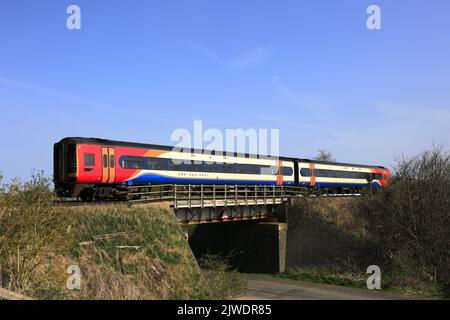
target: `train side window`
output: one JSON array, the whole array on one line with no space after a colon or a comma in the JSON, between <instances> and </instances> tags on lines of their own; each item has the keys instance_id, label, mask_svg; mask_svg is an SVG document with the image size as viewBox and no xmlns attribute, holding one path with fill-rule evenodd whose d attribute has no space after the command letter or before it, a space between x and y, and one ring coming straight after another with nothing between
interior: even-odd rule
<instances>
[{"instance_id":1,"label":"train side window","mask_svg":"<svg viewBox=\"0 0 450 320\"><path fill-rule=\"evenodd\" d=\"M165 170L174 171L184 171L185 168L188 168L190 162L189 160L173 159L167 159L167 166Z\"/></svg>"},{"instance_id":2,"label":"train side window","mask_svg":"<svg viewBox=\"0 0 450 320\"><path fill-rule=\"evenodd\" d=\"M127 157L125 161L125 167L128 169L144 169L144 162L142 157Z\"/></svg>"},{"instance_id":3,"label":"train side window","mask_svg":"<svg viewBox=\"0 0 450 320\"><path fill-rule=\"evenodd\" d=\"M195 161L194 160L190 166L190 170L187 171L198 172L202 172L203 170L203 162Z\"/></svg>"},{"instance_id":4,"label":"train side window","mask_svg":"<svg viewBox=\"0 0 450 320\"><path fill-rule=\"evenodd\" d=\"M249 164L247 167L247 173L250 174L259 174L257 175L261 174L261 166L257 165Z\"/></svg>"},{"instance_id":5,"label":"train side window","mask_svg":"<svg viewBox=\"0 0 450 320\"><path fill-rule=\"evenodd\" d=\"M270 171L271 175L278 175L279 172L279 168L276 166L270 166Z\"/></svg>"},{"instance_id":6,"label":"train side window","mask_svg":"<svg viewBox=\"0 0 450 320\"><path fill-rule=\"evenodd\" d=\"M234 164L229 163L226 163L222 164L222 171L220 172L227 173L234 173Z\"/></svg>"},{"instance_id":7,"label":"train side window","mask_svg":"<svg viewBox=\"0 0 450 320\"><path fill-rule=\"evenodd\" d=\"M293 174L293 169L290 167L282 167L282 175L285 176L292 176Z\"/></svg>"},{"instance_id":8,"label":"train side window","mask_svg":"<svg viewBox=\"0 0 450 320\"><path fill-rule=\"evenodd\" d=\"M169 165L168 161L172 161L171 160L163 158L145 158L145 166L144 164L145 169L154 170L167 170L167 169Z\"/></svg>"},{"instance_id":9,"label":"train side window","mask_svg":"<svg viewBox=\"0 0 450 320\"><path fill-rule=\"evenodd\" d=\"M176 170L192 172L200 172L201 170L201 164L200 164L195 161L184 161L184 167L182 168L177 168Z\"/></svg>"},{"instance_id":10,"label":"train side window","mask_svg":"<svg viewBox=\"0 0 450 320\"><path fill-rule=\"evenodd\" d=\"M222 173L223 170L222 169L223 163L221 162L215 162L212 169L213 170L212 172L218 173Z\"/></svg>"},{"instance_id":11,"label":"train side window","mask_svg":"<svg viewBox=\"0 0 450 320\"><path fill-rule=\"evenodd\" d=\"M114 168L115 166L115 157L112 155L110 155L110 168Z\"/></svg>"},{"instance_id":12,"label":"train side window","mask_svg":"<svg viewBox=\"0 0 450 320\"><path fill-rule=\"evenodd\" d=\"M302 168L300 171L301 176L306 177L310 177L310 169L308 168Z\"/></svg>"},{"instance_id":13,"label":"train side window","mask_svg":"<svg viewBox=\"0 0 450 320\"><path fill-rule=\"evenodd\" d=\"M237 173L240 174L248 174L250 170L249 166L246 164L238 164L236 165L237 169Z\"/></svg>"},{"instance_id":14,"label":"train side window","mask_svg":"<svg viewBox=\"0 0 450 320\"><path fill-rule=\"evenodd\" d=\"M203 165L204 171L213 173L217 172L217 164L212 162L203 162Z\"/></svg>"},{"instance_id":15,"label":"train side window","mask_svg":"<svg viewBox=\"0 0 450 320\"><path fill-rule=\"evenodd\" d=\"M108 167L108 159L107 155L103 155L103 167L106 168Z\"/></svg>"},{"instance_id":16,"label":"train side window","mask_svg":"<svg viewBox=\"0 0 450 320\"><path fill-rule=\"evenodd\" d=\"M263 165L255 165L257 172L257 174L266 175L276 175L278 170L279 169L275 166Z\"/></svg>"},{"instance_id":17,"label":"train side window","mask_svg":"<svg viewBox=\"0 0 450 320\"><path fill-rule=\"evenodd\" d=\"M91 166L95 166L95 158L94 154L84 154L84 165L89 167Z\"/></svg>"}]
</instances>

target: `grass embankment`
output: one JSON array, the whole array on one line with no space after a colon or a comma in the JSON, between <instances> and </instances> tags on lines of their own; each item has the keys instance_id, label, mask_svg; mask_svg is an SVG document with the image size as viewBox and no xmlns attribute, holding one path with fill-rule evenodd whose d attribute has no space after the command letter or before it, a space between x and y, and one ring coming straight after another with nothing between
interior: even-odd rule
<instances>
[{"instance_id":1,"label":"grass embankment","mask_svg":"<svg viewBox=\"0 0 450 320\"><path fill-rule=\"evenodd\" d=\"M336 198L299 199L289 211L288 218L288 242L287 261L288 269L286 273L277 275L277 277L309 282L321 283L360 288L366 288L366 282L365 268L373 263L375 249L372 243L365 241L366 232L364 222L357 215L353 214L355 205L354 199Z\"/></svg>"},{"instance_id":2,"label":"grass embankment","mask_svg":"<svg viewBox=\"0 0 450 320\"><path fill-rule=\"evenodd\" d=\"M415 261L407 258L399 253L391 252L392 256L387 256L380 246L379 239L375 237L373 229L373 222L366 216L370 213L363 212L368 200L364 198L356 199L334 198L318 198L298 200L290 210L288 217L288 243L287 262L288 268L286 273L274 275L276 277L308 282L320 283L366 289L366 280L371 275L366 273L368 265L379 265L382 271L381 284L381 289L385 291L430 297L437 296L448 296L445 280L440 283L418 271Z\"/></svg>"},{"instance_id":3,"label":"grass embankment","mask_svg":"<svg viewBox=\"0 0 450 320\"><path fill-rule=\"evenodd\" d=\"M203 262L206 268L204 272L200 269L190 249L185 236L172 213L162 209L121 206L89 207L70 209L53 205L48 181L41 176L37 176L31 181L24 184L17 183L0 188L0 286L39 299L211 299L229 297L240 293L242 284L235 273L228 270L225 264L212 258ZM66 282L76 283L68 272L69 266L78 266L81 272L81 289L69 290Z\"/></svg>"}]
</instances>

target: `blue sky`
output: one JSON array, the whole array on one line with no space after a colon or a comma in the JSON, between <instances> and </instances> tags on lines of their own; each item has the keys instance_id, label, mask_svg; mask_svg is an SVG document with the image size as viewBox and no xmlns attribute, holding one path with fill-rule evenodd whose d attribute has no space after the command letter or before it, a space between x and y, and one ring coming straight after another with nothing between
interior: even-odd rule
<instances>
[{"instance_id":1,"label":"blue sky","mask_svg":"<svg viewBox=\"0 0 450 320\"><path fill-rule=\"evenodd\" d=\"M362 0L330 1L319 0L267 1L246 0L138 1L65 1L61 0L29 1L18 0L0 2L0 129L1 145L0 170L7 179L14 176L27 177L34 167L52 173L52 144L66 136L88 136L171 145L170 134L177 128L193 129L193 120L202 120L205 128L280 128L281 155L311 157L320 149L329 149L338 160L392 166L396 156L416 154L436 143L448 144L450 127L450 2L445 0L425 1L366 1ZM382 30L367 30L367 6L377 4L381 8ZM81 7L81 30L68 30L66 9L72 3Z\"/></svg>"}]
</instances>

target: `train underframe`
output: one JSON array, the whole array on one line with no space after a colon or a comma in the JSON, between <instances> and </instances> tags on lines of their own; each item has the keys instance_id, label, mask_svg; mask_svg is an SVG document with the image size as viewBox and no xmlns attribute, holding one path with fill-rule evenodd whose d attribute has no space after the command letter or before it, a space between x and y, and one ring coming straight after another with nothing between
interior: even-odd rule
<instances>
[{"instance_id":1,"label":"train underframe","mask_svg":"<svg viewBox=\"0 0 450 320\"><path fill-rule=\"evenodd\" d=\"M63 198L72 197L85 202L98 201L109 201L114 200L123 201L133 199L139 199L141 194L171 190L171 185L156 185L151 184L141 185L134 185L132 192L127 185L83 184L77 184L72 186L68 186L61 188L56 192L59 197ZM341 195L353 195L364 194L374 192L375 189L369 185L364 187L356 187L352 186L346 187L313 187L285 186L287 192L292 195L305 196ZM195 189L206 191L215 188L214 185L190 185ZM256 187L263 188L264 186L247 185L248 189L252 190ZM242 188L244 185L238 185Z\"/></svg>"}]
</instances>

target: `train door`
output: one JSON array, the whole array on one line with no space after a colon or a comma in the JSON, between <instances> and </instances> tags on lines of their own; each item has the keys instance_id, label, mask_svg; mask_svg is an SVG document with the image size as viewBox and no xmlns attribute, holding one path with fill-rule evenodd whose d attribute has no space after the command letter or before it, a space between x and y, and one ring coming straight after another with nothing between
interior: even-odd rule
<instances>
[{"instance_id":1,"label":"train door","mask_svg":"<svg viewBox=\"0 0 450 320\"><path fill-rule=\"evenodd\" d=\"M282 166L282 162L281 160L277 162L277 178L276 185L279 186L283 185L283 177Z\"/></svg>"},{"instance_id":2,"label":"train door","mask_svg":"<svg viewBox=\"0 0 450 320\"><path fill-rule=\"evenodd\" d=\"M315 166L314 163L310 163L309 165L310 173L310 186L313 187L315 186L316 182L315 170Z\"/></svg>"},{"instance_id":3,"label":"train door","mask_svg":"<svg viewBox=\"0 0 450 320\"><path fill-rule=\"evenodd\" d=\"M299 186L299 167L298 163L295 159L291 159L291 160L294 164L294 172L295 186Z\"/></svg>"},{"instance_id":4,"label":"train door","mask_svg":"<svg viewBox=\"0 0 450 320\"><path fill-rule=\"evenodd\" d=\"M115 182L116 172L116 163L115 148L107 147L102 147L102 183L107 184L111 184Z\"/></svg>"}]
</instances>

